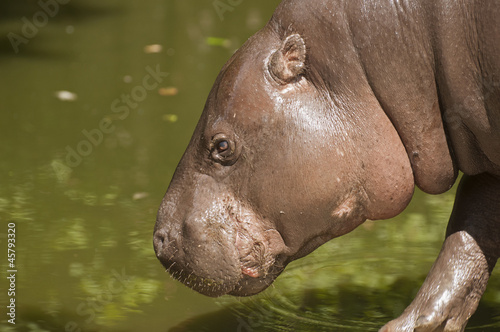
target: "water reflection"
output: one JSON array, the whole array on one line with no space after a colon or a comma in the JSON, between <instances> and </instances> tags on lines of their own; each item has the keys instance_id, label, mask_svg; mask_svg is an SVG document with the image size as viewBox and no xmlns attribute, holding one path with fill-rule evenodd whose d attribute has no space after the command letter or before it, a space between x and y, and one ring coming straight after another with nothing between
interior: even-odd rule
<instances>
[{"instance_id":1,"label":"water reflection","mask_svg":"<svg viewBox=\"0 0 500 332\"><path fill-rule=\"evenodd\" d=\"M5 247L6 238L5 223L13 220L17 226L18 291L16 295L18 319L15 331L249 331L368 330L373 329L400 312L413 296L439 249L452 200L452 194L434 197L419 194L406 214L392 221L368 223L352 234L329 243L310 256L292 264L267 292L251 299L210 299L195 293L169 277L156 259L152 247L152 232L157 208L197 121L209 90L220 68L236 49L269 18L278 1L242 2L220 16L211 1L70 0L26 43L21 43L17 54L7 36L11 32L22 36L23 16L31 20L41 8L36 1L6 0L0 3L0 94L2 118L0 122L0 221L0 246ZM500 299L498 278L493 277L472 325L497 324ZM169 74L155 87L129 105L121 97L139 93L148 68L157 68ZM113 104L116 99L128 107L129 115L121 120L122 112L113 112ZM6 261L2 258L0 289L6 289ZM80 154L80 162L68 162L69 148ZM15 330L1 317L0 332ZM114 131L102 130L102 123L114 126Z\"/></svg>"},{"instance_id":2,"label":"water reflection","mask_svg":"<svg viewBox=\"0 0 500 332\"><path fill-rule=\"evenodd\" d=\"M204 327L224 319L235 331L377 331L384 323L400 314L412 300L423 282L430 267L439 251L448 217L453 202L452 193L442 196L429 196L417 191L415 199L404 214L390 221L368 222L351 234L329 242L309 256L291 264L278 279L273 287L262 294L248 299L242 299L236 304L231 301L213 316L203 316L183 323L170 331L205 331ZM498 312L498 301L500 294L498 277L493 279L476 313L471 320L467 330L496 331L500 326Z\"/></svg>"}]
</instances>

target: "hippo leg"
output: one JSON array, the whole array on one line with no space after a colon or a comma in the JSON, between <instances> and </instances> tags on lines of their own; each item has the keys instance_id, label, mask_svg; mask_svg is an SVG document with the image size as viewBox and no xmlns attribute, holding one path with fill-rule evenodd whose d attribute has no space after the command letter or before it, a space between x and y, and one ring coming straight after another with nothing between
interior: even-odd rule
<instances>
[{"instance_id":1,"label":"hippo leg","mask_svg":"<svg viewBox=\"0 0 500 332\"><path fill-rule=\"evenodd\" d=\"M486 174L481 174L474 176L464 176L459 186L453 211L448 225L446 238L440 253L424 283L413 301L401 316L385 325L380 331L463 331L468 320L475 311L489 279L500 252L500 178Z\"/></svg>"}]
</instances>

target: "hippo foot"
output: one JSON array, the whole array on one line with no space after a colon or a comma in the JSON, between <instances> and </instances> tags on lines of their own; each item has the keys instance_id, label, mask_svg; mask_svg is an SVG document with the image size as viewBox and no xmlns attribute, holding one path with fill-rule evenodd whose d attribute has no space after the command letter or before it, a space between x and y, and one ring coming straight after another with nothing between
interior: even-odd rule
<instances>
[{"instance_id":1,"label":"hippo foot","mask_svg":"<svg viewBox=\"0 0 500 332\"><path fill-rule=\"evenodd\" d=\"M460 299L451 300L447 305L437 308L438 302L442 299L429 299L429 302L422 306L409 306L402 315L386 324L379 332L405 332L450 331L464 331L471 313L475 311L469 309L469 305L465 303L460 303Z\"/></svg>"},{"instance_id":2,"label":"hippo foot","mask_svg":"<svg viewBox=\"0 0 500 332\"><path fill-rule=\"evenodd\" d=\"M491 270L487 260L473 238L467 232L457 232L448 237L439 256L424 283L413 301L400 317L387 323L380 332L463 331L470 317L475 311L486 286Z\"/></svg>"}]
</instances>

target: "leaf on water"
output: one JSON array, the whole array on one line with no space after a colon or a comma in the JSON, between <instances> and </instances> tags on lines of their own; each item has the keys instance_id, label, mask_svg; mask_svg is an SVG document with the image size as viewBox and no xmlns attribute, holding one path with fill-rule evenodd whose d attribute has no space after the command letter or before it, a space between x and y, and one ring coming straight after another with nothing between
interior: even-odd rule
<instances>
[{"instance_id":1,"label":"leaf on water","mask_svg":"<svg viewBox=\"0 0 500 332\"><path fill-rule=\"evenodd\" d=\"M62 101L73 101L77 100L77 95L76 93L64 90L59 90L61 91L57 91L53 94L55 94L56 98Z\"/></svg>"},{"instance_id":2,"label":"leaf on water","mask_svg":"<svg viewBox=\"0 0 500 332\"><path fill-rule=\"evenodd\" d=\"M145 198L149 196L149 193L145 192L137 192L133 194L132 199L135 200L139 200Z\"/></svg>"},{"instance_id":3,"label":"leaf on water","mask_svg":"<svg viewBox=\"0 0 500 332\"><path fill-rule=\"evenodd\" d=\"M178 88L174 87L161 87L160 89L159 87L158 93L162 96L173 96L178 94Z\"/></svg>"},{"instance_id":4,"label":"leaf on water","mask_svg":"<svg viewBox=\"0 0 500 332\"><path fill-rule=\"evenodd\" d=\"M162 117L163 120L168 122L173 123L177 122L178 118L178 116L174 114L164 114Z\"/></svg>"},{"instance_id":5,"label":"leaf on water","mask_svg":"<svg viewBox=\"0 0 500 332\"><path fill-rule=\"evenodd\" d=\"M209 37L206 39L206 43L211 46L219 46L223 47L228 48L231 46L231 43L229 39L217 37Z\"/></svg>"},{"instance_id":6,"label":"leaf on water","mask_svg":"<svg viewBox=\"0 0 500 332\"><path fill-rule=\"evenodd\" d=\"M160 53L162 50L162 45L158 44L152 44L150 45L146 45L144 48L144 52L148 54L155 53Z\"/></svg>"}]
</instances>

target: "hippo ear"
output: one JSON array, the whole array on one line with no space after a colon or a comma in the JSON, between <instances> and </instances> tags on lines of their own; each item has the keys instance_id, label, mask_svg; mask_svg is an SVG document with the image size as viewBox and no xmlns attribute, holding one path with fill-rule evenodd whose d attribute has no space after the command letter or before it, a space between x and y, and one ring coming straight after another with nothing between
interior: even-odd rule
<instances>
[{"instance_id":1,"label":"hippo ear","mask_svg":"<svg viewBox=\"0 0 500 332\"><path fill-rule=\"evenodd\" d=\"M269 71L276 81L282 84L286 84L291 82L298 78L299 75L303 73L305 67L306 51L305 43L302 37L298 34L294 34L287 37L280 47L271 57L269 63Z\"/></svg>"}]
</instances>

